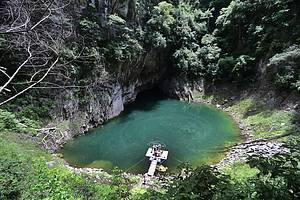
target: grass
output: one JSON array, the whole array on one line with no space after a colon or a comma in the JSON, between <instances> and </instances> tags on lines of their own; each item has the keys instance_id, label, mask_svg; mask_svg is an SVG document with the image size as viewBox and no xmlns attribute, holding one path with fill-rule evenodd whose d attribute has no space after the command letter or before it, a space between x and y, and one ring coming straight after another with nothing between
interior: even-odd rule
<instances>
[{"instance_id":1,"label":"grass","mask_svg":"<svg viewBox=\"0 0 300 200\"><path fill-rule=\"evenodd\" d=\"M271 136L281 135L286 133L290 130L294 128L293 121L294 115L290 113L283 111L273 110L275 111L267 110L265 111L264 111L248 117L244 120L246 125L251 126L252 129L254 134L254 137L259 138L267 138Z\"/></svg>"},{"instance_id":2,"label":"grass","mask_svg":"<svg viewBox=\"0 0 300 200\"><path fill-rule=\"evenodd\" d=\"M0 132L0 155L7 152L15 152L20 155L26 158L27 159L35 157L42 157L48 160L51 158L51 155L44 150L43 150L36 144L26 139L20 137L20 135L12 132Z\"/></svg>"},{"instance_id":3,"label":"grass","mask_svg":"<svg viewBox=\"0 0 300 200\"><path fill-rule=\"evenodd\" d=\"M217 163L225 157L226 153L224 152L216 152L212 153L207 153L194 163L198 163L195 165L199 165L198 166L204 163L208 165L216 164Z\"/></svg>"},{"instance_id":4,"label":"grass","mask_svg":"<svg viewBox=\"0 0 300 200\"><path fill-rule=\"evenodd\" d=\"M141 196L147 192L147 190L148 189L137 187L133 189L132 189L131 193L132 191L132 199L133 199L137 198Z\"/></svg>"},{"instance_id":5,"label":"grass","mask_svg":"<svg viewBox=\"0 0 300 200\"><path fill-rule=\"evenodd\" d=\"M243 118L249 110L249 109L255 105L255 101L252 99L245 99L247 100L243 100L239 102L238 103L233 105L234 106L229 107L229 111L234 114L238 116L239 118Z\"/></svg>"},{"instance_id":6,"label":"grass","mask_svg":"<svg viewBox=\"0 0 300 200\"><path fill-rule=\"evenodd\" d=\"M281 110L271 108L265 105L254 100L249 98L241 101L234 105L228 108L228 110L240 119L242 123L249 127L254 138L267 138L282 135L287 133L291 130L297 128L295 124L293 124L294 119L296 118L295 114Z\"/></svg>"},{"instance_id":7,"label":"grass","mask_svg":"<svg viewBox=\"0 0 300 200\"><path fill-rule=\"evenodd\" d=\"M220 171L229 176L234 182L239 183L244 183L251 178L255 176L259 173L259 170L255 168L251 168L248 164L239 162L235 163L230 166L224 167L220 169Z\"/></svg>"}]
</instances>

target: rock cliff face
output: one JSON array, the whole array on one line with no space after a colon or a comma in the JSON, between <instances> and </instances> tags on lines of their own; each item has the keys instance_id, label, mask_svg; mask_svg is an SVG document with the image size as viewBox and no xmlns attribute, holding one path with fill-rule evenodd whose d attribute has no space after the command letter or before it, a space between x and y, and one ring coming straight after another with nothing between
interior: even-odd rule
<instances>
[{"instance_id":1,"label":"rock cliff face","mask_svg":"<svg viewBox=\"0 0 300 200\"><path fill-rule=\"evenodd\" d=\"M194 99L194 95L199 92L203 92L204 93L205 84L203 79L196 80L192 81L187 80L187 78L175 76L166 80L161 84L161 88L164 93L169 96L180 100L192 101Z\"/></svg>"},{"instance_id":2,"label":"rock cliff face","mask_svg":"<svg viewBox=\"0 0 300 200\"><path fill-rule=\"evenodd\" d=\"M160 83L163 76L166 70L166 66L163 60L163 53L155 51L151 51L144 54L134 70L130 67L126 67L126 63L120 66L120 69L124 69L120 74L122 75L110 79L109 81L97 80L92 82L89 86L62 90L55 95L55 99L56 105L51 114L55 119L40 133L40 137L42 140L42 145L47 149L51 151L56 151L67 141L74 137L84 133L90 129L100 125L109 120L119 115L124 109L125 105L135 100L138 93L145 90L153 87ZM132 70L127 72L126 69Z\"/></svg>"}]
</instances>

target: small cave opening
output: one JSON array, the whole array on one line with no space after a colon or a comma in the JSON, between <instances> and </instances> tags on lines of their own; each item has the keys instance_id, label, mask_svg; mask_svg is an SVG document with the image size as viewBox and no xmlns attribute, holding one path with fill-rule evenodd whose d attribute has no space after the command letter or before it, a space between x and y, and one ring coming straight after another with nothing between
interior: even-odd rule
<instances>
[{"instance_id":1,"label":"small cave opening","mask_svg":"<svg viewBox=\"0 0 300 200\"><path fill-rule=\"evenodd\" d=\"M159 101L169 99L169 97L160 89L159 85L154 85L154 86L144 89L139 92L138 93L134 101L131 102L126 105L125 104L125 108L123 114L128 114L128 112L135 110L151 110Z\"/></svg>"},{"instance_id":2,"label":"small cave opening","mask_svg":"<svg viewBox=\"0 0 300 200\"><path fill-rule=\"evenodd\" d=\"M154 86L148 89L142 91L137 94L136 100L160 100L167 99L168 97L161 89L159 86L160 85L154 85Z\"/></svg>"}]
</instances>

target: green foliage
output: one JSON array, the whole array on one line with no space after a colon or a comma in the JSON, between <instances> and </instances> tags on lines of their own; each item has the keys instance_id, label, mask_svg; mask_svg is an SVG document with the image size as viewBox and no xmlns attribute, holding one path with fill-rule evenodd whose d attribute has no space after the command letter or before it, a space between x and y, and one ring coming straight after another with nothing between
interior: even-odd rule
<instances>
[{"instance_id":1,"label":"green foliage","mask_svg":"<svg viewBox=\"0 0 300 200\"><path fill-rule=\"evenodd\" d=\"M12 130L19 131L21 128L21 126L16 118L16 116L12 113L4 110L0 110L0 128L2 131L5 130Z\"/></svg>"},{"instance_id":2,"label":"green foliage","mask_svg":"<svg viewBox=\"0 0 300 200\"><path fill-rule=\"evenodd\" d=\"M259 170L255 168L251 168L248 164L239 162L237 163L235 163L229 166L223 167L220 171L225 173L227 175L236 183L240 184L244 184L250 179L256 176L259 172Z\"/></svg>"},{"instance_id":3,"label":"green foliage","mask_svg":"<svg viewBox=\"0 0 300 200\"><path fill-rule=\"evenodd\" d=\"M49 112L52 106L51 100L47 100L49 103L41 102L32 96L37 96L40 94L32 94L25 97L17 99L13 102L0 109L0 129L3 131L12 132L25 133L33 135L37 134L37 130L42 126L42 120L47 120L51 118Z\"/></svg>"},{"instance_id":4,"label":"green foliage","mask_svg":"<svg viewBox=\"0 0 300 200\"><path fill-rule=\"evenodd\" d=\"M104 184L98 184L94 186L93 185L94 191L93 195L91 199L96 200L105 200L118 199L122 199L119 194L119 192L118 187Z\"/></svg>"},{"instance_id":5,"label":"green foliage","mask_svg":"<svg viewBox=\"0 0 300 200\"><path fill-rule=\"evenodd\" d=\"M170 33L171 29L171 26L175 23L175 19L174 15L175 9L174 5L165 1L161 1L157 6L154 6L154 7L151 18L152 19L148 20L147 24L155 29L157 29L166 34Z\"/></svg>"},{"instance_id":6,"label":"green foliage","mask_svg":"<svg viewBox=\"0 0 300 200\"><path fill-rule=\"evenodd\" d=\"M284 1L280 0L276 1L244 0L246 1L232 0L228 6L221 9L220 13L215 22L216 28L213 32L218 39L218 45L222 47L222 57L219 61L220 69L220 74L222 79L227 76L229 80L249 80L244 78L247 77L253 79L257 69L255 62L263 57L270 57L275 53L282 52L283 49L299 42L300 34L299 28L300 24L299 11L300 6L299 1L294 0ZM271 76L266 77L276 79L277 84L282 87L296 89L299 84L298 77L299 73L295 64L291 66L287 64L291 58L290 54L294 54L294 58L297 58L296 47L294 46L273 58L275 63L270 65L278 68L277 74ZM286 65L276 66L276 59L286 59Z\"/></svg>"},{"instance_id":7,"label":"green foliage","mask_svg":"<svg viewBox=\"0 0 300 200\"><path fill-rule=\"evenodd\" d=\"M204 199L202 200L212 199L215 192L221 192L228 183L227 177L214 170L209 167L203 166L192 171L190 175L186 178L182 180L178 179L168 190L168 195L173 199Z\"/></svg>"},{"instance_id":8,"label":"green foliage","mask_svg":"<svg viewBox=\"0 0 300 200\"><path fill-rule=\"evenodd\" d=\"M275 78L276 84L280 87L295 89L299 91L300 91L300 47L296 45L294 45L285 50L281 53L274 55L269 61L269 68L273 68L277 72Z\"/></svg>"},{"instance_id":9,"label":"green foliage","mask_svg":"<svg viewBox=\"0 0 300 200\"><path fill-rule=\"evenodd\" d=\"M112 42L107 46L108 50L106 53L106 58L110 60L121 61L132 61L142 54L143 50L143 48L139 42L135 39L132 38L128 35L124 35L122 40L114 42Z\"/></svg>"},{"instance_id":10,"label":"green foliage","mask_svg":"<svg viewBox=\"0 0 300 200\"><path fill-rule=\"evenodd\" d=\"M18 155L14 154L8 155L2 155L1 153L0 166L0 199L6 200L7 199L17 199L20 197L22 189L26 185L24 182L26 175L23 170L29 166L24 165L21 161L17 160Z\"/></svg>"},{"instance_id":11,"label":"green foliage","mask_svg":"<svg viewBox=\"0 0 300 200\"><path fill-rule=\"evenodd\" d=\"M254 50L261 48L252 44L255 39L254 44L261 44L262 33L265 27L261 25L262 21L252 21L247 20L251 15L255 15L257 10L264 9L266 6L269 10L270 3L258 3L254 5L248 2L232 1L230 5L226 8L222 9L221 13L215 23L217 28L213 31L209 31L211 24L210 19L214 18L213 13L213 9L203 12L200 8L202 3L186 1L181 1L177 4L168 2L160 2L151 14L151 18L147 23L147 29L146 34L148 38L147 42L151 43L152 47L158 48L169 48L172 55L174 65L178 73L181 73L189 77L195 78L204 77L208 79L243 81L251 79L256 72L256 65L257 55ZM272 48L276 50L279 45L272 43ZM214 1L211 5L220 4ZM271 46L268 42L270 49Z\"/></svg>"},{"instance_id":12,"label":"green foliage","mask_svg":"<svg viewBox=\"0 0 300 200\"><path fill-rule=\"evenodd\" d=\"M154 32L152 33L148 33L147 37L146 42L152 44L150 45L154 47L155 48L166 48L167 46L167 38L162 34L158 32Z\"/></svg>"},{"instance_id":13,"label":"green foliage","mask_svg":"<svg viewBox=\"0 0 300 200\"><path fill-rule=\"evenodd\" d=\"M278 39L278 41L290 40L296 39L299 33L292 24L297 22L298 18L294 18L293 14L298 11L295 9L299 5L297 1L289 0L291 1L282 1L280 0L275 3L272 1L261 1L257 0L253 1L247 0L245 1L233 0L228 7L222 9L220 15L216 21L218 35L223 37L226 50L232 51L244 49L252 50L255 52L259 53L266 50L272 46L272 39ZM289 33L295 30L295 37L290 37ZM292 4L295 7L291 7Z\"/></svg>"},{"instance_id":14,"label":"green foliage","mask_svg":"<svg viewBox=\"0 0 300 200\"><path fill-rule=\"evenodd\" d=\"M220 76L222 79L223 80L231 80L232 78L231 74L232 70L236 64L236 59L232 56L228 56L226 57L220 58L218 62L218 66L220 70L219 69Z\"/></svg>"},{"instance_id":15,"label":"green foliage","mask_svg":"<svg viewBox=\"0 0 300 200\"><path fill-rule=\"evenodd\" d=\"M0 51L6 47L7 47L8 44L6 43L8 43L6 39L4 38L6 37L0 36Z\"/></svg>"},{"instance_id":16,"label":"green foliage","mask_svg":"<svg viewBox=\"0 0 300 200\"><path fill-rule=\"evenodd\" d=\"M100 27L96 22L88 20L89 19L81 19L83 20L79 21L79 26L82 32L92 38L98 40L102 38L100 37L99 39L99 35L100 36L98 32L94 30L99 30Z\"/></svg>"},{"instance_id":17,"label":"green foliage","mask_svg":"<svg viewBox=\"0 0 300 200\"><path fill-rule=\"evenodd\" d=\"M255 182L257 197L261 199L300 199L300 158L299 139L290 144L289 146L291 150L291 153L275 155L272 159L268 159L257 157L251 158L249 162L250 166L258 168L260 172Z\"/></svg>"},{"instance_id":18,"label":"green foliage","mask_svg":"<svg viewBox=\"0 0 300 200\"><path fill-rule=\"evenodd\" d=\"M130 180L124 178L123 171L116 168L112 172L113 176L112 181L112 185L115 186L116 186L116 191L119 199L120 198L125 198L129 196L129 190Z\"/></svg>"},{"instance_id":19,"label":"green foliage","mask_svg":"<svg viewBox=\"0 0 300 200\"><path fill-rule=\"evenodd\" d=\"M191 77L201 77L206 76L207 78L209 77L213 77L217 74L218 68L217 64L216 62L219 56L220 49L216 46L215 45L209 46L205 46L201 48L199 48L199 46L195 44L195 49L190 49L186 47L181 48L176 51L173 55L175 65L180 72L190 76Z\"/></svg>"},{"instance_id":20,"label":"green foliage","mask_svg":"<svg viewBox=\"0 0 300 200\"><path fill-rule=\"evenodd\" d=\"M88 74L90 77L95 75L96 70L93 66L99 66L99 64L106 64L108 70L113 72L117 72L118 67L120 63L131 63L135 61L144 51L143 44L139 41L143 39L143 30L139 27L129 25L126 20L115 13L108 15L106 20L101 21L96 17L90 13L88 15L84 15L79 23L80 33L85 36L85 40L83 46L83 50L80 54L85 54L90 57L89 62L87 62L85 66L82 66L82 62L78 63L75 62L78 74L86 73L86 68L89 68L89 72L82 78L86 78ZM94 64L90 65L92 61ZM104 73L102 71L98 73ZM96 75L100 75L96 73Z\"/></svg>"},{"instance_id":21,"label":"green foliage","mask_svg":"<svg viewBox=\"0 0 300 200\"><path fill-rule=\"evenodd\" d=\"M249 98L242 100L235 104L229 108L230 112L231 112L238 116L240 118L238 119L246 118L249 112L251 112L252 108L261 108L262 106L257 102L253 99L252 98Z\"/></svg>"},{"instance_id":22,"label":"green foliage","mask_svg":"<svg viewBox=\"0 0 300 200\"><path fill-rule=\"evenodd\" d=\"M22 117L17 118L16 115L8 111L2 110L0 108L0 129L3 131L12 131L21 133L36 134L36 128L37 130L40 126L40 122L22 116Z\"/></svg>"},{"instance_id":23,"label":"green foliage","mask_svg":"<svg viewBox=\"0 0 300 200\"><path fill-rule=\"evenodd\" d=\"M111 26L124 25L126 24L126 21L117 15L115 14L111 15L109 15L108 18L108 22L107 24Z\"/></svg>"},{"instance_id":24,"label":"green foliage","mask_svg":"<svg viewBox=\"0 0 300 200\"><path fill-rule=\"evenodd\" d=\"M19 138L19 136L13 132L7 133L0 132L0 199L6 200L15 199L51 199L55 200L60 199L93 199L98 200L125 199L130 197L129 187L132 181L124 178L119 170L117 170L112 178L112 185L96 183L93 182L93 178L90 176L84 177L73 173L58 161L51 161L51 168L45 163L54 158L37 147L31 142Z\"/></svg>"},{"instance_id":25,"label":"green foliage","mask_svg":"<svg viewBox=\"0 0 300 200\"><path fill-rule=\"evenodd\" d=\"M81 181L77 177L69 171L60 167L48 168L45 163L45 160L41 159L42 160L38 159L33 161L33 173L29 175L30 182L29 183L28 188L23 194L22 198L27 199L43 199L47 198L52 199L77 199L74 193L74 187L76 183Z\"/></svg>"},{"instance_id":26,"label":"green foliage","mask_svg":"<svg viewBox=\"0 0 300 200\"><path fill-rule=\"evenodd\" d=\"M182 1L177 4L164 1L155 6L150 18L147 22L147 30L146 35L147 41L151 47L158 48L164 48L171 49L169 53L172 59L175 70L178 74L182 74L191 78L207 76L207 78L214 77L217 72L217 62L221 50L217 45L213 35L206 34L208 31L208 27L207 22L212 15L210 10L203 12L199 7L198 2Z\"/></svg>"},{"instance_id":27,"label":"green foliage","mask_svg":"<svg viewBox=\"0 0 300 200\"><path fill-rule=\"evenodd\" d=\"M186 74L187 74L190 72L196 76L201 75L202 75L201 70L200 68L198 71L198 66L201 65L200 61L198 56L199 56L200 53L199 52L200 48L195 51L192 50L185 47L178 50L173 54L174 60L178 69L179 70Z\"/></svg>"},{"instance_id":28,"label":"green foliage","mask_svg":"<svg viewBox=\"0 0 300 200\"><path fill-rule=\"evenodd\" d=\"M236 59L236 63L232 71L239 80L240 77L238 76L242 76L249 72L250 72L251 68L255 65L253 61L255 60L255 59L247 55L241 55Z\"/></svg>"},{"instance_id":29,"label":"green foliage","mask_svg":"<svg viewBox=\"0 0 300 200\"><path fill-rule=\"evenodd\" d=\"M246 99L241 101L229 108L229 110L241 119L242 123L248 126L252 132L253 136L256 138L265 138L283 135L291 132L297 130L297 124L293 123L297 120L297 115L289 112L273 109L263 104L252 99Z\"/></svg>"},{"instance_id":30,"label":"green foliage","mask_svg":"<svg viewBox=\"0 0 300 200\"><path fill-rule=\"evenodd\" d=\"M201 61L203 70L204 68L205 73L204 73L207 78L214 77L216 77L218 73L219 69L219 67L217 64L220 54L221 50L214 41L215 41L214 37L210 35L208 37L209 39L210 40L206 40L207 38L205 36L207 36L206 34L204 37L203 39L202 37L202 43L206 46L204 46L200 49L201 55L200 57L202 62Z\"/></svg>"},{"instance_id":31,"label":"green foliage","mask_svg":"<svg viewBox=\"0 0 300 200\"><path fill-rule=\"evenodd\" d=\"M36 156L43 156L43 152L39 150L33 145L25 140L21 139L15 134L11 132L3 132L3 128L0 134L0 199L21 199L23 192L27 187L29 182L28 177L32 169L31 162L29 162L30 158Z\"/></svg>"},{"instance_id":32,"label":"green foliage","mask_svg":"<svg viewBox=\"0 0 300 200\"><path fill-rule=\"evenodd\" d=\"M264 137L268 137L276 135L280 135L286 133L290 130L292 130L294 125L293 122L294 115L290 113L282 111L275 111L267 110L266 108L266 110L250 116L245 119L246 124L252 126L253 131L256 136L260 138Z\"/></svg>"}]
</instances>

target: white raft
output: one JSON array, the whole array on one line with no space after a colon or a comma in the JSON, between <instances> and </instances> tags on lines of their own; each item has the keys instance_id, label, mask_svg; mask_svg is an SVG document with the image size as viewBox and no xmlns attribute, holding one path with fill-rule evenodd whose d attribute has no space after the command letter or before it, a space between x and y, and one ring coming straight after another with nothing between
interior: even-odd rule
<instances>
[{"instance_id":1,"label":"white raft","mask_svg":"<svg viewBox=\"0 0 300 200\"><path fill-rule=\"evenodd\" d=\"M148 170L147 175L150 176L154 176L157 165L163 161L167 160L168 156L168 151L162 150L161 150L160 146L159 148L155 148L154 146L149 148L148 149L146 153L146 157L149 157L149 159L151 162L151 163Z\"/></svg>"}]
</instances>

